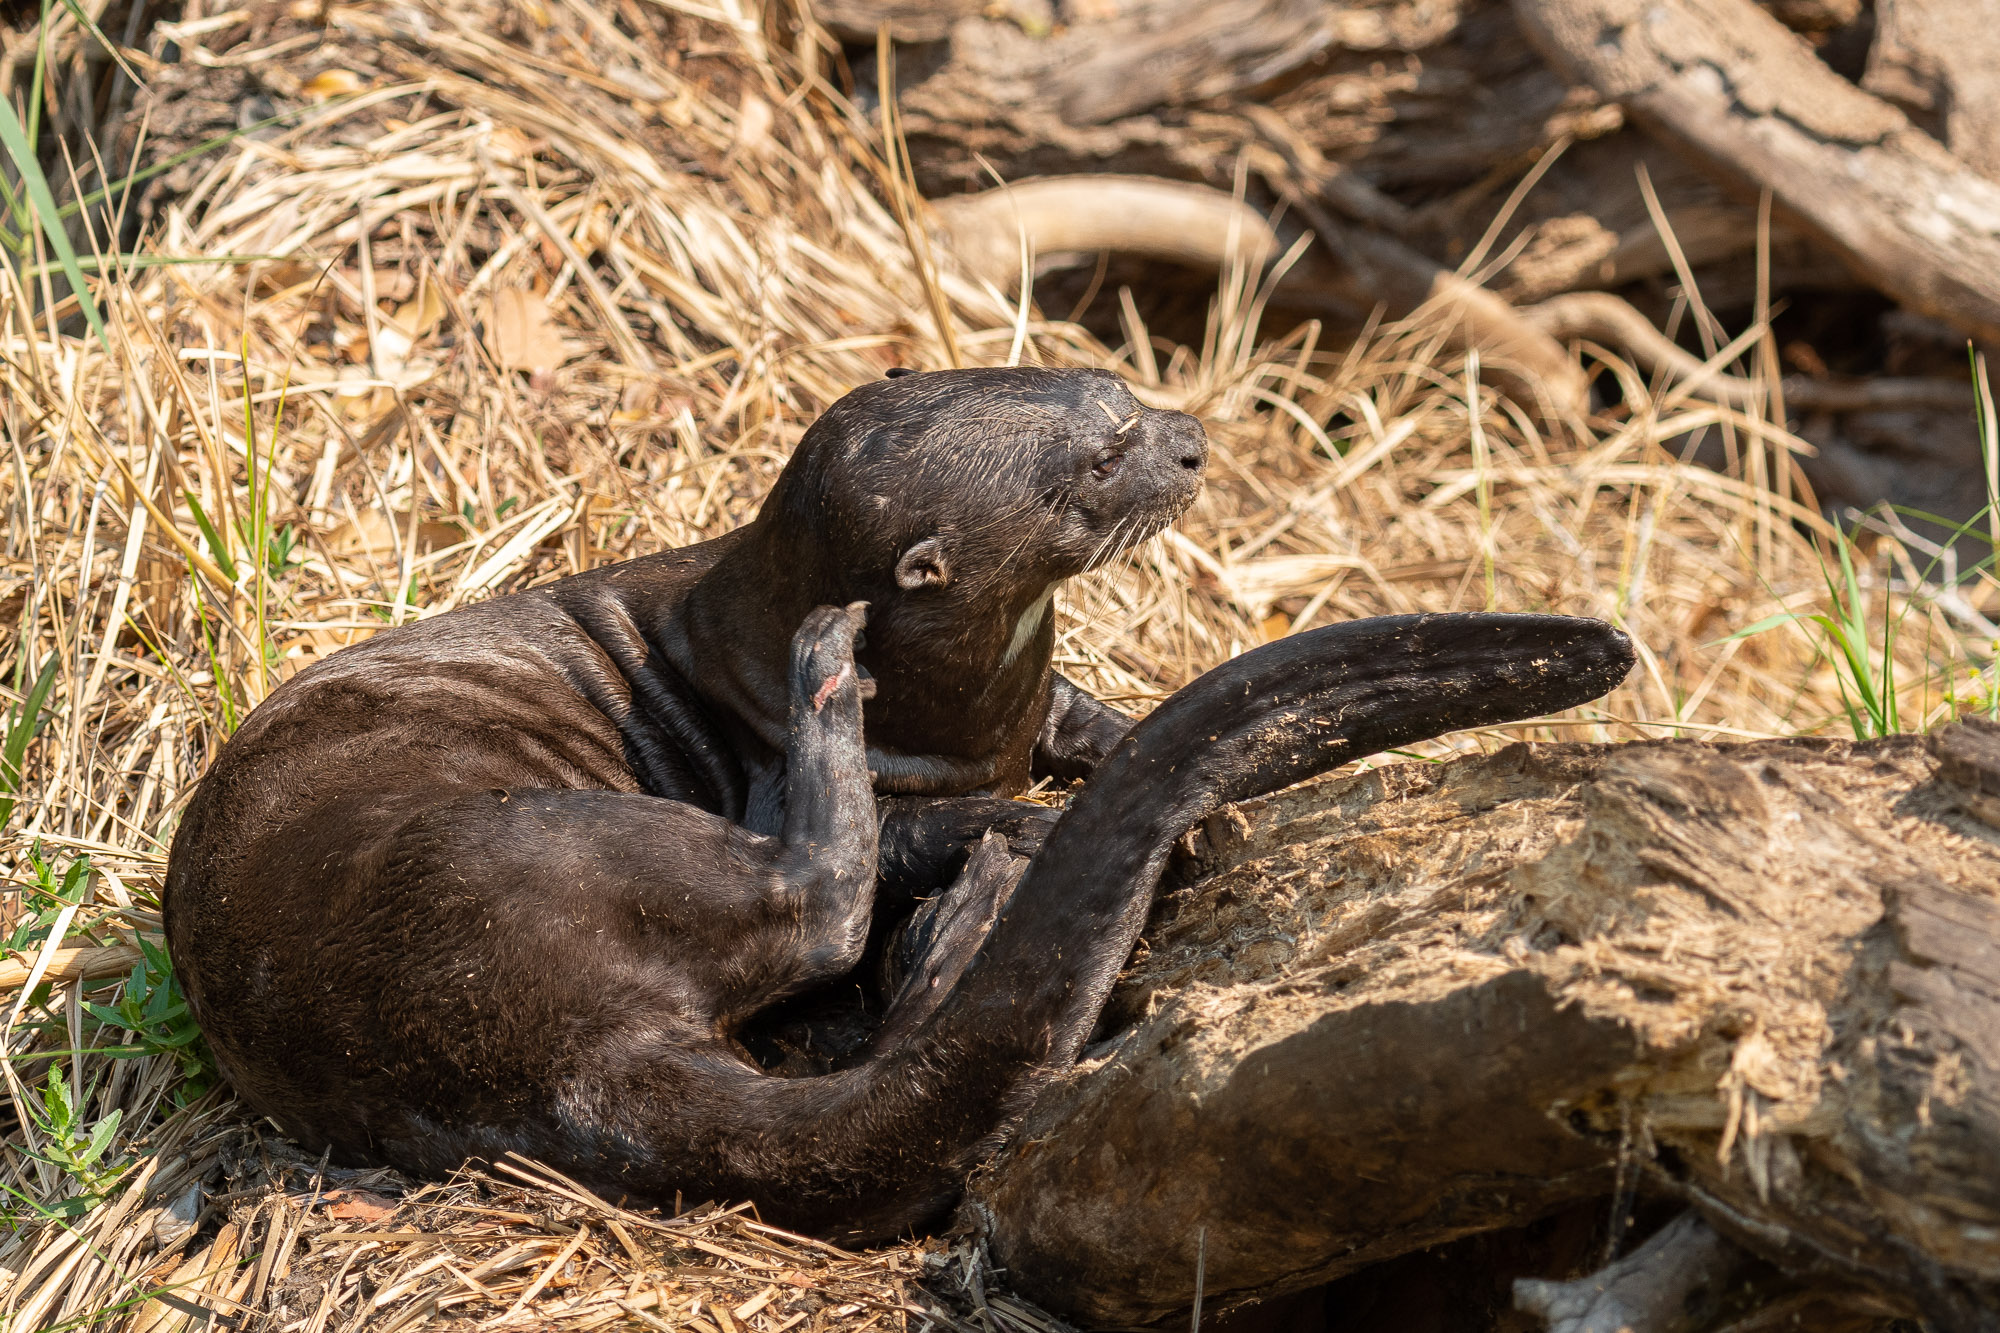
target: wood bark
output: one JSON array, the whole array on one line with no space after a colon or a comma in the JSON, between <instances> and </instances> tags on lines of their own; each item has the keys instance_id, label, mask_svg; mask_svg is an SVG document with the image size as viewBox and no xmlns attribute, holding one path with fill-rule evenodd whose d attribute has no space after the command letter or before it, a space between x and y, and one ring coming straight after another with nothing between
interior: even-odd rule
<instances>
[{"instance_id":1,"label":"wood bark","mask_svg":"<svg viewBox=\"0 0 2000 1333\"><path fill-rule=\"evenodd\" d=\"M1115 4L1064 4L1060 27L1033 23L998 5L951 25L943 39L899 59L899 104L925 193L984 188L991 180L984 161L1006 179L1056 172L1113 170L1185 175L1227 187L1240 152L1271 153L1264 115L1277 117L1366 188L1452 189L1483 178L1504 163L1525 170L1543 148L1567 132L1590 138L1617 128L1620 115L1543 66L1499 0L1225 0L1121 0ZM1337 189L1327 203L1345 206Z\"/></svg>"},{"instance_id":2,"label":"wood bark","mask_svg":"<svg viewBox=\"0 0 2000 1333\"><path fill-rule=\"evenodd\" d=\"M1958 160L1896 108L1836 75L1802 40L1749 0L1514 0L1520 23L1554 66L1620 102L1635 119L1750 191L1768 189L1779 206L1876 286L1908 307L1987 340L2000 334L2000 185Z\"/></svg>"},{"instance_id":3,"label":"wood bark","mask_svg":"<svg viewBox=\"0 0 2000 1333\"><path fill-rule=\"evenodd\" d=\"M1955 156L1992 179L2000 180L2000 29L1990 8L1963 0L1877 0L1875 8L1877 30L1862 86L1897 105L1948 146Z\"/></svg>"},{"instance_id":4,"label":"wood bark","mask_svg":"<svg viewBox=\"0 0 2000 1333\"><path fill-rule=\"evenodd\" d=\"M1201 1280L1207 1312L1315 1285L1384 1259L1610 1193L1620 1168L1642 1167L1650 1189L1690 1200L1719 1233L1815 1283L1857 1291L1947 1329L2000 1329L2000 822L2000 726L1963 722L1931 739L1523 746L1444 764L1401 764L1306 785L1211 819L1162 900L1083 1065L1045 1095L972 1188L967 1214L1022 1292L1084 1323L1129 1324L1184 1317Z\"/></svg>"},{"instance_id":5,"label":"wood bark","mask_svg":"<svg viewBox=\"0 0 2000 1333\"><path fill-rule=\"evenodd\" d=\"M1689 1313L1711 1305L1745 1258L1742 1250L1720 1236L1692 1211L1675 1220L1627 1257L1586 1278L1564 1283L1530 1280L1515 1283L1516 1305L1547 1320L1549 1333L1665 1333L1696 1326Z\"/></svg>"}]
</instances>

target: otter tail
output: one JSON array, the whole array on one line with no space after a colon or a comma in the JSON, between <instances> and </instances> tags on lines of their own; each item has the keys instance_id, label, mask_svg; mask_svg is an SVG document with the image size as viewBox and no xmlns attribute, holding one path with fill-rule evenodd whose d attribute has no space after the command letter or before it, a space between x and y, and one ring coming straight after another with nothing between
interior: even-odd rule
<instances>
[{"instance_id":1,"label":"otter tail","mask_svg":"<svg viewBox=\"0 0 2000 1333\"><path fill-rule=\"evenodd\" d=\"M783 1178L743 1183L788 1220L862 1239L894 1233L932 1217L957 1195L966 1168L1047 1077L1074 1061L1141 929L1174 840L1225 804L1269 793L1363 756L1467 727L1526 719L1596 699L1623 680L1634 660L1628 637L1603 622L1565 617L1491 614L1437 614L1366 619L1295 635L1251 651L1190 683L1132 729L1074 800L1001 909L982 947L925 1021L859 1066L820 1079L753 1079L744 1110L766 1126L811 1126Z\"/></svg>"}]
</instances>

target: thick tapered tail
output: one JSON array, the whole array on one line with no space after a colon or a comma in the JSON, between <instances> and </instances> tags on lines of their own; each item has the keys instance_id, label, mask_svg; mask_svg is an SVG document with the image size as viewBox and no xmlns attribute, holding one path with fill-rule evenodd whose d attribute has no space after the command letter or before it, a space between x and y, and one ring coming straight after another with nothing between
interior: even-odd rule
<instances>
[{"instance_id":1,"label":"thick tapered tail","mask_svg":"<svg viewBox=\"0 0 2000 1333\"><path fill-rule=\"evenodd\" d=\"M1635 661L1629 638L1604 622L1571 617L1471 613L1383 617L1331 626L1269 643L1218 667L1189 684L1138 724L1086 784L1035 859L996 925L979 961L997 964L983 986L1011 1008L1077 1008L1055 1022L1048 1059L1072 1060L1141 927L1173 841L1223 805L1267 794L1362 757L1467 727L1523 720L1589 702L1619 684ZM1030 965L1053 947L1086 944L1092 960L1059 978ZM999 994L1001 976L1043 973L1037 995ZM969 973L966 1001L984 1001Z\"/></svg>"},{"instance_id":2,"label":"thick tapered tail","mask_svg":"<svg viewBox=\"0 0 2000 1333\"><path fill-rule=\"evenodd\" d=\"M1466 727L1522 720L1596 699L1624 679L1634 660L1628 637L1603 622L1554 616L1442 614L1372 618L1292 636L1249 652L1190 683L1134 728L1081 791L1015 888L982 947L930 1018L855 1070L759 1092L817 1118L811 1173L829 1189L814 1200L811 1186L795 1196L801 1223L833 1223L856 1239L920 1221L957 1190L963 1169L1049 1072L1073 1062L1144 922L1173 841L1221 806L1274 791L1354 759Z\"/></svg>"}]
</instances>

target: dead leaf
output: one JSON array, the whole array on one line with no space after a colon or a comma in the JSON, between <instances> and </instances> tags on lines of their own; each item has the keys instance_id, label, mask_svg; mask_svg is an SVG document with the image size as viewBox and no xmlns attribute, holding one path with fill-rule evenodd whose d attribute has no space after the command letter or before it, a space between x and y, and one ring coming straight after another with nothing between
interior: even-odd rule
<instances>
[{"instance_id":1,"label":"dead leaf","mask_svg":"<svg viewBox=\"0 0 2000 1333\"><path fill-rule=\"evenodd\" d=\"M323 1197L328 1204L327 1215L330 1219L378 1222L390 1217L400 1205L398 1201L361 1190L350 1190Z\"/></svg>"},{"instance_id":2,"label":"dead leaf","mask_svg":"<svg viewBox=\"0 0 2000 1333\"><path fill-rule=\"evenodd\" d=\"M335 68L322 71L304 84L300 90L301 94L311 100L321 102L337 97L356 95L365 90L366 84L356 73L345 69Z\"/></svg>"},{"instance_id":3,"label":"dead leaf","mask_svg":"<svg viewBox=\"0 0 2000 1333\"><path fill-rule=\"evenodd\" d=\"M374 294L377 301L385 299L400 301L408 298L416 291L416 277L400 267L375 268L369 276L374 286ZM341 276L358 293L366 290L363 284L361 270L355 266L341 269Z\"/></svg>"},{"instance_id":4,"label":"dead leaf","mask_svg":"<svg viewBox=\"0 0 2000 1333\"><path fill-rule=\"evenodd\" d=\"M384 316L375 341L374 349L378 366L386 377L398 379L411 364L413 352L419 341L441 321L446 307L441 295L432 283L427 280L418 284L414 298L399 305L393 313Z\"/></svg>"},{"instance_id":5,"label":"dead leaf","mask_svg":"<svg viewBox=\"0 0 2000 1333\"><path fill-rule=\"evenodd\" d=\"M328 551L338 559L365 554L381 559L394 559L409 532L409 513L406 509L390 517L375 507L357 511L353 519L343 522L327 540ZM415 533L417 554L424 554L465 541L468 534L456 520L437 518L419 518Z\"/></svg>"},{"instance_id":6,"label":"dead leaf","mask_svg":"<svg viewBox=\"0 0 2000 1333\"><path fill-rule=\"evenodd\" d=\"M420 337L434 329L446 314L447 306L441 293L433 282L422 283L416 296L411 300L399 306L393 317L398 327L413 337Z\"/></svg>"},{"instance_id":7,"label":"dead leaf","mask_svg":"<svg viewBox=\"0 0 2000 1333\"><path fill-rule=\"evenodd\" d=\"M567 359L568 352L544 298L523 289L502 289L492 299L488 336L496 359L505 370L552 371Z\"/></svg>"}]
</instances>

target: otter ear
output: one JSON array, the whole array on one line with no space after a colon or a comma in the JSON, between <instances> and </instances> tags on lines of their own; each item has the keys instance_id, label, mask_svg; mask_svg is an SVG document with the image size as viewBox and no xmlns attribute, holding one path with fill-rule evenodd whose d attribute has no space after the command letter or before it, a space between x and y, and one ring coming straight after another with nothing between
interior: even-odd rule
<instances>
[{"instance_id":1,"label":"otter ear","mask_svg":"<svg viewBox=\"0 0 2000 1333\"><path fill-rule=\"evenodd\" d=\"M894 379L918 373L914 368L899 366L888 368L884 373L886 378Z\"/></svg>"},{"instance_id":2,"label":"otter ear","mask_svg":"<svg viewBox=\"0 0 2000 1333\"><path fill-rule=\"evenodd\" d=\"M905 590L913 590L927 586L945 586L951 579L950 563L942 538L930 537L907 549L897 562L896 575L898 585Z\"/></svg>"}]
</instances>

